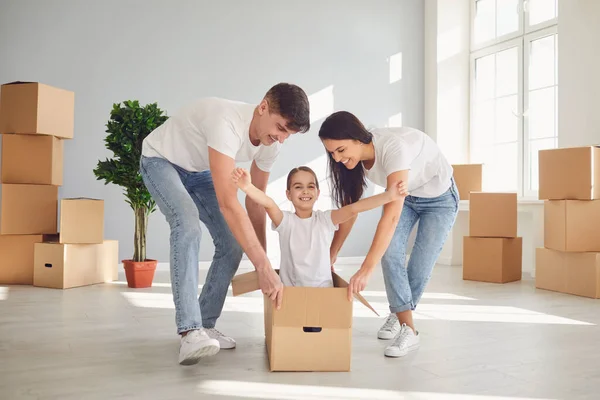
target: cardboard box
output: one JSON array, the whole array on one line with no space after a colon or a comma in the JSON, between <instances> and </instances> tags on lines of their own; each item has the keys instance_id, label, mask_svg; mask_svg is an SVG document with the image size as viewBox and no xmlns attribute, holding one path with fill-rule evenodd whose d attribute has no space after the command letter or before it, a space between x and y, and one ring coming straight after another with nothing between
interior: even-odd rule
<instances>
[{"instance_id":1,"label":"cardboard box","mask_svg":"<svg viewBox=\"0 0 600 400\"><path fill-rule=\"evenodd\" d=\"M482 174L483 164L454 164L452 166L454 171L453 176L459 192L460 200L469 200L470 192L482 192Z\"/></svg>"},{"instance_id":2,"label":"cardboard box","mask_svg":"<svg viewBox=\"0 0 600 400\"><path fill-rule=\"evenodd\" d=\"M522 280L522 238L482 238L465 236L463 239L463 279L467 280L496 283L505 283Z\"/></svg>"},{"instance_id":3,"label":"cardboard box","mask_svg":"<svg viewBox=\"0 0 600 400\"><path fill-rule=\"evenodd\" d=\"M584 252L589 251L593 252L600 251L600 200L548 200L544 202L544 247L551 249L569 252Z\"/></svg>"},{"instance_id":4,"label":"cardboard box","mask_svg":"<svg viewBox=\"0 0 600 400\"><path fill-rule=\"evenodd\" d=\"M61 186L63 182L63 156L64 140L51 136L25 135L2 135L1 178L2 183L23 184L37 184Z\"/></svg>"},{"instance_id":5,"label":"cardboard box","mask_svg":"<svg viewBox=\"0 0 600 400\"><path fill-rule=\"evenodd\" d=\"M64 289L114 281L118 275L118 242L114 240L106 240L101 244L75 244L47 243L35 243L34 248L34 268L33 285L39 287Z\"/></svg>"},{"instance_id":6,"label":"cardboard box","mask_svg":"<svg viewBox=\"0 0 600 400\"><path fill-rule=\"evenodd\" d=\"M1 193L0 230L0 235L9 235L22 234L26 235L37 234L57 234L58 187L49 185L7 184L3 184Z\"/></svg>"},{"instance_id":7,"label":"cardboard box","mask_svg":"<svg viewBox=\"0 0 600 400\"><path fill-rule=\"evenodd\" d=\"M73 244L99 244L104 242L104 200L85 198L66 198L60 200L60 220L59 229L60 237L59 242Z\"/></svg>"},{"instance_id":8,"label":"cardboard box","mask_svg":"<svg viewBox=\"0 0 600 400\"><path fill-rule=\"evenodd\" d=\"M284 287L282 307L278 310L273 308L272 301L264 295L264 314L266 345L271 371L351 371L352 329L353 305L347 298L347 282L333 272L334 288ZM235 276L232 281L233 296L259 290L257 273L253 271ZM357 299L376 314L378 314L361 295L355 295Z\"/></svg>"},{"instance_id":9,"label":"cardboard box","mask_svg":"<svg viewBox=\"0 0 600 400\"><path fill-rule=\"evenodd\" d=\"M575 199L584 200L600 199L600 146L587 146L579 147L543 150L539 151L539 199L550 200Z\"/></svg>"},{"instance_id":10,"label":"cardboard box","mask_svg":"<svg viewBox=\"0 0 600 400\"><path fill-rule=\"evenodd\" d=\"M27 285L33 285L34 256L34 244L44 242L44 235L0 235L0 284Z\"/></svg>"},{"instance_id":11,"label":"cardboard box","mask_svg":"<svg viewBox=\"0 0 600 400\"><path fill-rule=\"evenodd\" d=\"M517 237L517 197L516 193L502 193L472 192L470 197L469 206L469 236L478 237L498 237L513 238Z\"/></svg>"},{"instance_id":12,"label":"cardboard box","mask_svg":"<svg viewBox=\"0 0 600 400\"><path fill-rule=\"evenodd\" d=\"M600 298L600 253L596 252L564 252L543 248L536 248L536 288L597 299Z\"/></svg>"},{"instance_id":13,"label":"cardboard box","mask_svg":"<svg viewBox=\"0 0 600 400\"><path fill-rule=\"evenodd\" d=\"M0 134L36 134L49 135L69 139L74 137L74 92L35 82L12 82L0 86Z\"/></svg>"}]
</instances>

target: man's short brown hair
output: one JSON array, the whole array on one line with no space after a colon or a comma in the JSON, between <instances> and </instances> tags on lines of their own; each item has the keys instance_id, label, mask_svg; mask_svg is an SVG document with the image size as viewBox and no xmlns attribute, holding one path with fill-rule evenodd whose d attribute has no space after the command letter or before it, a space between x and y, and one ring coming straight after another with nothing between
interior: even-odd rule
<instances>
[{"instance_id":1,"label":"man's short brown hair","mask_svg":"<svg viewBox=\"0 0 600 400\"><path fill-rule=\"evenodd\" d=\"M266 94L265 98L268 102L270 112L280 115L287 121L287 128L296 132L304 133L310 129L310 110L308 98L303 89L293 84L283 83L279 83L271 88Z\"/></svg>"}]
</instances>

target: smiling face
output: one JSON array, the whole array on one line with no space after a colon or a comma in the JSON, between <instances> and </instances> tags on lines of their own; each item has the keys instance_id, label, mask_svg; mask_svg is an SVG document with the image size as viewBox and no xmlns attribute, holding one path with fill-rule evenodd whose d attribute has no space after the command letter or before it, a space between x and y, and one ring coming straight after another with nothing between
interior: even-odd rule
<instances>
[{"instance_id":1,"label":"smiling face","mask_svg":"<svg viewBox=\"0 0 600 400\"><path fill-rule=\"evenodd\" d=\"M276 142L282 143L293 134L297 132L287 128L288 122L285 118L280 115L269 110L269 106L267 101L263 100L256 109L251 126L250 138L253 144L256 145L263 144L261 145L269 146Z\"/></svg>"},{"instance_id":2,"label":"smiling face","mask_svg":"<svg viewBox=\"0 0 600 400\"><path fill-rule=\"evenodd\" d=\"M348 169L354 169L361 160L362 154L362 143L356 140L350 139L337 140L333 139L323 139L322 141L327 151L335 161L344 165Z\"/></svg>"},{"instance_id":3,"label":"smiling face","mask_svg":"<svg viewBox=\"0 0 600 400\"><path fill-rule=\"evenodd\" d=\"M320 192L316 178L313 172L300 169L295 169L290 174L288 181L288 189L286 192L287 197L293 204L296 209L304 211L312 210L315 203L319 196Z\"/></svg>"}]
</instances>

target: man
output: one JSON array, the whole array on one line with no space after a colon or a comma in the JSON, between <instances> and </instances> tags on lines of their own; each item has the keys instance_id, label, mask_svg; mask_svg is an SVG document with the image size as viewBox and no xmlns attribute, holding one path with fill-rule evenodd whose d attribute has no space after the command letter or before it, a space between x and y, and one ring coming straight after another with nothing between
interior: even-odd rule
<instances>
[{"instance_id":1,"label":"man","mask_svg":"<svg viewBox=\"0 0 600 400\"><path fill-rule=\"evenodd\" d=\"M235 348L236 342L215 329L216 320L220 316L229 285L245 252L257 271L261 290L280 307L283 285L266 256L266 218L265 209L246 197L246 213L237 198L237 188L230 177L236 162L251 162L251 181L262 190L266 189L271 168L280 151L280 146L292 133L309 131L309 103L305 92L296 85L281 83L271 88L257 106L245 103L215 98L201 99L171 117L144 140L140 169L145 184L170 226L170 270L173 298L175 304L177 332L181 335L179 361L183 366L197 363L201 357L216 354L220 348ZM215 245L215 253L202 290L198 299L198 262L201 234L200 220L206 225Z\"/></svg>"}]
</instances>

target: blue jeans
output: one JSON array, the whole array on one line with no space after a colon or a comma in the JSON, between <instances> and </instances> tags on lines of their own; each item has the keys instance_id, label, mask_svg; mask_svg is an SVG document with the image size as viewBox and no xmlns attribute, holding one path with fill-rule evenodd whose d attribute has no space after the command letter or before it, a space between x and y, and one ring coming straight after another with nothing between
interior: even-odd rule
<instances>
[{"instance_id":1,"label":"blue jeans","mask_svg":"<svg viewBox=\"0 0 600 400\"><path fill-rule=\"evenodd\" d=\"M382 266L385 285L390 311L394 313L415 309L431 276L433 268L448 236L455 222L458 211L459 194L453 179L452 185L444 194L434 198L427 198L410 196L406 196L400 219L390 244L382 258ZM406 268L406 250L409 236L417 221L419 221L416 239Z\"/></svg>"},{"instance_id":2,"label":"blue jeans","mask_svg":"<svg viewBox=\"0 0 600 400\"><path fill-rule=\"evenodd\" d=\"M178 333L200 328L213 328L221 313L230 283L238 268L243 254L241 247L230 230L220 210L210 171L198 172L189 172L164 159L141 156L140 171L145 185L170 226L170 271L172 290L176 313L176 324ZM202 232L200 222L204 223L212 238L215 248L214 256L207 275L206 281L198 298L199 252Z\"/></svg>"}]
</instances>

